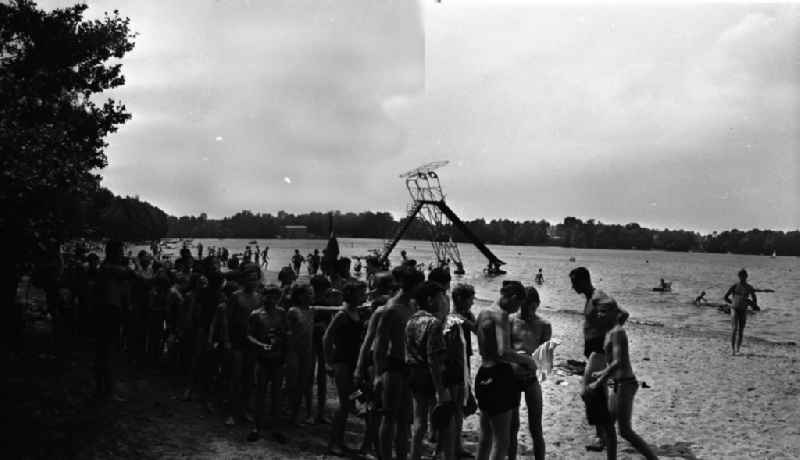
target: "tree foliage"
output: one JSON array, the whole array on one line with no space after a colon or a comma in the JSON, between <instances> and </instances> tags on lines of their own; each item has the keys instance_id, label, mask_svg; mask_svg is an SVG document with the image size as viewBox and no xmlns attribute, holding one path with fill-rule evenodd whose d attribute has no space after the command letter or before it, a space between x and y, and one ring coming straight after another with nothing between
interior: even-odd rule
<instances>
[{"instance_id":1,"label":"tree foliage","mask_svg":"<svg viewBox=\"0 0 800 460\"><path fill-rule=\"evenodd\" d=\"M100 100L98 93L125 84L119 59L134 47L128 19L120 17L117 11L95 20L83 19L87 6L81 4L51 11L42 11L31 0L14 0L9 3L0 3L0 171L0 205L4 210L0 217L0 227L20 253L16 256L26 259L69 236L82 227L74 220L89 196L98 189L100 177L97 172L107 165L105 137L131 118L124 106L112 99Z\"/></svg>"},{"instance_id":2,"label":"tree foliage","mask_svg":"<svg viewBox=\"0 0 800 460\"><path fill-rule=\"evenodd\" d=\"M707 235L685 230L656 230L642 227L635 222L624 225L600 223L592 219L585 221L575 217L566 217L561 224L553 225L544 220L512 221L506 219L487 221L481 218L464 223L478 238L490 244L529 245L548 245L583 248L612 249L636 249L647 250L728 252L752 254L770 254L774 251L782 255L800 255L800 231L788 232L752 230L748 232L733 231ZM280 236L284 225L306 225L310 233L320 237L327 236L327 213L290 214L280 210L277 214L255 214L250 211L242 211L234 216L217 220L210 219L205 215L168 218L168 234L173 237L272 238ZM390 238L402 221L397 221L387 212L343 213L336 211L334 215L337 235L349 237ZM432 236L427 226L415 221L403 237L407 239L428 239ZM467 243L466 237L457 229L447 226L441 230L452 235L455 241Z\"/></svg>"}]
</instances>

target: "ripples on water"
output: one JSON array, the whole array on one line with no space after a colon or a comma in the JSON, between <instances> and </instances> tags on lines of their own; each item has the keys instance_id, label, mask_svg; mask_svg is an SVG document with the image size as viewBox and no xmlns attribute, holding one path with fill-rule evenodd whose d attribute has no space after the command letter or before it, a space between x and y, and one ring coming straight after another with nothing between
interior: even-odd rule
<instances>
[{"instance_id":1,"label":"ripples on water","mask_svg":"<svg viewBox=\"0 0 800 460\"><path fill-rule=\"evenodd\" d=\"M728 288L737 281L737 273L742 267L748 270L750 283L758 289L775 289L774 293L757 293L762 311L749 317L745 334L776 342L798 342L800 325L800 258L698 253L680 253L653 251L575 249L554 247L489 246L497 256L508 264L503 267L509 274L488 279L481 272L487 261L472 245L459 244L467 275L454 278L454 282L468 282L475 286L479 307L495 299L503 279L516 279L531 285L539 268L543 269L545 283L538 287L542 301L542 313L552 310L582 311L585 299L571 290L568 272L579 265L590 269L594 285L615 298L621 306L631 312L631 319L638 322L705 331L730 332L730 317L711 307L697 307L691 302L702 290L710 302L723 302L722 297ZM326 244L326 240L257 240L261 248L270 247L270 271L288 264L295 248L305 255L314 249L323 249ZM401 250L405 249L410 257L427 264L434 259L430 243L423 241L401 241L392 253L392 264L399 263ZM369 250L381 246L381 240L340 238L341 256L366 256ZM243 251L250 239L195 239L207 246L225 246L233 253ZM672 293L651 292L658 285L660 278L672 283Z\"/></svg>"}]
</instances>

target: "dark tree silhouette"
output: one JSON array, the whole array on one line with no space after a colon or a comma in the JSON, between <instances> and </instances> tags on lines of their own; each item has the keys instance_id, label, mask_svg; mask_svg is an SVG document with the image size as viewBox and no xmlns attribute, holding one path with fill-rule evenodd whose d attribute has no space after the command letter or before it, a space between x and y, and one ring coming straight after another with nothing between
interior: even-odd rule
<instances>
[{"instance_id":1,"label":"dark tree silhouette","mask_svg":"<svg viewBox=\"0 0 800 460\"><path fill-rule=\"evenodd\" d=\"M98 170L106 166L105 137L130 118L124 106L111 99L100 101L93 95L124 84L119 58L132 49L134 36L129 29L129 19L120 17L117 10L97 20L84 20L85 4L45 12L28 0L14 0L0 4L0 209L0 227L7 254L15 264L13 276L3 276L0 301L5 305L13 303L20 265L48 253L80 226L73 222L83 201L99 187Z\"/></svg>"}]
</instances>

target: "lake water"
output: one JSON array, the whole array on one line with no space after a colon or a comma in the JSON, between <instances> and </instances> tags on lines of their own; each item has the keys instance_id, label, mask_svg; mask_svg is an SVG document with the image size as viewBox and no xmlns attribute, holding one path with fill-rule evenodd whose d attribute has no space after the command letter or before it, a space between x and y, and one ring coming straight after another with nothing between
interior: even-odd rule
<instances>
[{"instance_id":1,"label":"lake water","mask_svg":"<svg viewBox=\"0 0 800 460\"><path fill-rule=\"evenodd\" d=\"M730 332L730 318L713 307L697 307L691 302L702 291L706 291L706 298L712 302L722 302L722 296L737 279L738 269L747 268L750 283L757 289L774 289L775 293L757 293L762 311L748 317L746 335L774 342L798 342L800 325L800 258L698 253L680 253L653 251L578 249L570 248L490 245L490 249L505 263L506 276L486 277L482 272L487 260L471 245L459 244L467 274L454 277L454 282L466 282L474 285L479 307L496 298L503 279L516 279L531 285L539 268L543 269L545 283L538 287L542 301L541 313L546 316L548 310L582 312L585 299L571 289L568 272L579 265L590 269L594 285L613 297L631 314L631 320L674 328L685 328L702 331ZM295 248L305 256L314 249L324 249L327 240L258 239L259 247L270 247L270 271L288 264ZM400 262L400 250L405 249L410 257L427 264L435 259L430 243L425 241L401 241L392 254L392 265ZM382 240L339 238L341 256L366 256L371 249L382 247ZM251 239L194 239L207 247L227 247L231 253L242 252ZM653 292L651 288L658 285L660 278L672 283L672 293ZM177 252L178 247L167 251Z\"/></svg>"}]
</instances>

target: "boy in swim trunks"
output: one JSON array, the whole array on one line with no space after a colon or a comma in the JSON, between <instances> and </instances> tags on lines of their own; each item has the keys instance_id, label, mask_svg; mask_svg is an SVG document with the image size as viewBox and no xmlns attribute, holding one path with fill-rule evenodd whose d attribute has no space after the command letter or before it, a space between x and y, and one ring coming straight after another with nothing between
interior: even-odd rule
<instances>
[{"instance_id":1,"label":"boy in swim trunks","mask_svg":"<svg viewBox=\"0 0 800 460\"><path fill-rule=\"evenodd\" d=\"M247 439L252 442L260 439L261 431L266 428L265 411L265 401L267 394L267 387L270 386L271 413L272 423L276 420L279 412L280 396L282 376L282 368L285 361L287 329L286 311L276 305L281 295L280 288L271 284L264 289L261 306L249 315L247 327L247 340L255 355L257 383L256 390L255 425ZM275 438L277 432L273 432Z\"/></svg>"},{"instance_id":2,"label":"boy in swim trunks","mask_svg":"<svg viewBox=\"0 0 800 460\"><path fill-rule=\"evenodd\" d=\"M600 370L596 371L591 374L592 383L587 386L593 391L606 387L607 382L611 384L612 392L609 399L610 425L606 430L607 460L616 459L617 442L614 421L618 425L620 434L627 441L648 460L653 460L657 458L654 452L642 438L633 430L631 422L632 418L633 400L638 388L638 382L635 377L630 360L628 349L628 341L626 333L622 326L618 321L619 310L616 304L604 303L598 306L596 321L610 329L605 336L604 341L605 356L607 365Z\"/></svg>"},{"instance_id":3,"label":"boy in swim trunks","mask_svg":"<svg viewBox=\"0 0 800 460\"><path fill-rule=\"evenodd\" d=\"M591 425L595 425L597 433L597 439L595 444L586 446L587 450L600 451L604 449L606 435L604 430L610 422L606 407L607 396L604 388L598 388L593 391L587 391L592 372L598 371L605 365L604 350L603 346L605 335L609 328L605 323L597 320L597 310L602 305L609 304L619 308L614 299L592 285L589 271L584 267L578 267L569 273L573 289L578 293L584 295L587 299L584 308L584 315L585 319L583 327L584 337L584 354L588 361L583 378L583 397L587 407L587 417ZM628 313L620 308L617 317L621 325L628 317Z\"/></svg>"},{"instance_id":4,"label":"boy in swim trunks","mask_svg":"<svg viewBox=\"0 0 800 460\"><path fill-rule=\"evenodd\" d=\"M305 397L308 403L307 411L308 423L314 422L311 416L311 400L313 363L313 330L315 311L309 308L314 296L313 288L309 285L295 285L291 287L290 307L287 313L288 330L287 335L286 376L286 386L289 396L291 422L296 426L300 426L300 410L301 400Z\"/></svg>"},{"instance_id":5,"label":"boy in swim trunks","mask_svg":"<svg viewBox=\"0 0 800 460\"><path fill-rule=\"evenodd\" d=\"M748 305L753 305L755 310L757 307L757 300L754 288L747 282L748 274L744 268L738 272L739 282L730 287L723 298L727 303L732 304L731 313L731 319L732 329L731 340L732 354L735 355L740 349L743 337L743 333L746 323L746 310ZM733 294L733 301L729 298ZM748 300L752 296L752 301Z\"/></svg>"},{"instance_id":6,"label":"boy in swim trunks","mask_svg":"<svg viewBox=\"0 0 800 460\"><path fill-rule=\"evenodd\" d=\"M511 347L511 327L509 319L510 314L518 311L526 295L524 287L517 281L504 281L500 292L501 296L493 305L480 312L477 319L477 334L479 350L482 360L475 382L476 397L480 411L480 422L481 428L477 460L485 460L491 457L494 460L506 459L508 454L513 409L518 407L520 400L520 389L517 383L510 362L528 368L532 373L536 368L534 361L528 356L515 353Z\"/></svg>"},{"instance_id":7,"label":"boy in swim trunks","mask_svg":"<svg viewBox=\"0 0 800 460\"><path fill-rule=\"evenodd\" d=\"M424 275L413 267L406 265L401 265L393 270L393 274L401 287L397 294L389 300L381 316L375 335L374 343L375 387L382 395L382 403L384 414L379 433L380 458L405 460L408 453L408 438L412 404L409 387L408 370L405 362L406 352L406 335L405 331L407 323L416 308L412 300L412 294L416 287L424 281ZM396 456L392 457L393 442Z\"/></svg>"},{"instance_id":8,"label":"boy in swim trunks","mask_svg":"<svg viewBox=\"0 0 800 460\"><path fill-rule=\"evenodd\" d=\"M551 339L552 333L552 327L549 322L535 313L540 305L540 297L535 287L529 285L526 289L526 299L519 312L511 316L511 345L515 352L531 356L539 346ZM524 395L528 411L528 425L533 443L534 456L536 460L543 460L545 456L545 446L542 428L542 394L541 387L535 372L517 368L517 379ZM519 410L515 410L512 419L512 438L510 442L509 458L514 459L517 453L517 443L516 438L519 428Z\"/></svg>"},{"instance_id":9,"label":"boy in swim trunks","mask_svg":"<svg viewBox=\"0 0 800 460\"><path fill-rule=\"evenodd\" d=\"M419 460L422 455L422 440L428 428L428 419L432 410L437 403L444 404L451 400L449 392L444 383L443 373L447 350L443 334L443 321L448 310L448 301L442 284L429 281L416 288L415 298L419 310L411 316L406 327L406 364L409 370L411 392L414 400L414 421L412 439L411 460ZM449 426L444 428L444 436L438 437L440 443L438 451L443 452L446 458L453 458L452 445L449 441ZM432 431L436 431L436 427L432 425Z\"/></svg>"}]
</instances>

